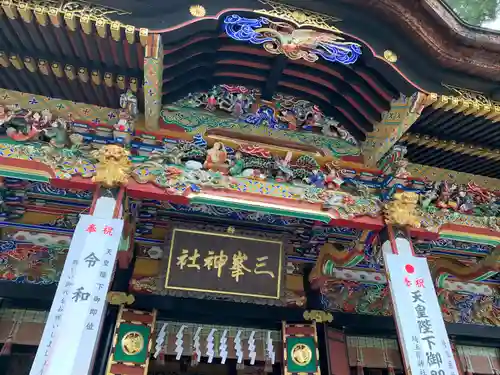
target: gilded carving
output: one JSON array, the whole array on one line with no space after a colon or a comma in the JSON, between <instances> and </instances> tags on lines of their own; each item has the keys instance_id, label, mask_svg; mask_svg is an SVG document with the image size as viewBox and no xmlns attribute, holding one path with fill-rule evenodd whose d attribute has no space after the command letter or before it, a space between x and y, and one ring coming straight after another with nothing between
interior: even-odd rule
<instances>
[{"instance_id":1,"label":"gilded carving","mask_svg":"<svg viewBox=\"0 0 500 375\"><path fill-rule=\"evenodd\" d=\"M417 206L419 199L418 194L411 192L402 192L394 194L392 201L386 203L384 211L385 222L388 224L400 226L409 226L415 228L420 228L421 224L421 219L417 213Z\"/></svg>"},{"instance_id":2,"label":"gilded carving","mask_svg":"<svg viewBox=\"0 0 500 375\"><path fill-rule=\"evenodd\" d=\"M96 171L92 181L100 184L104 187L109 188L127 184L132 165L129 159L129 151L120 146L114 145L105 145L101 149L93 151L92 155L97 158L98 162L96 165Z\"/></svg>"},{"instance_id":3,"label":"gilded carving","mask_svg":"<svg viewBox=\"0 0 500 375\"><path fill-rule=\"evenodd\" d=\"M332 16L311 11L294 7L290 5L270 0L259 0L262 4L266 5L271 9L262 9L256 10L253 12L265 15L292 22L299 27L309 26L328 31L339 33L339 29L332 25L332 24L341 20Z\"/></svg>"},{"instance_id":4,"label":"gilded carving","mask_svg":"<svg viewBox=\"0 0 500 375\"><path fill-rule=\"evenodd\" d=\"M310 321L314 321L318 323L323 323L332 322L333 320L333 316L331 313L320 310L308 310L304 312L303 316L305 320Z\"/></svg>"}]
</instances>

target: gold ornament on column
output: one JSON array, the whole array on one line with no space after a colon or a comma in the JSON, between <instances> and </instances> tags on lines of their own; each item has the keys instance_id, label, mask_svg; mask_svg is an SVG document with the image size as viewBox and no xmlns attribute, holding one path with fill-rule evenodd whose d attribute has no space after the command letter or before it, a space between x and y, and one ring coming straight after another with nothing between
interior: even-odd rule
<instances>
[{"instance_id":1,"label":"gold ornament on column","mask_svg":"<svg viewBox=\"0 0 500 375\"><path fill-rule=\"evenodd\" d=\"M143 336L138 332L128 332L123 338L121 343L122 349L126 354L131 356L135 355L139 353L143 350L145 344Z\"/></svg>"},{"instance_id":2,"label":"gold ornament on column","mask_svg":"<svg viewBox=\"0 0 500 375\"><path fill-rule=\"evenodd\" d=\"M204 7L201 5L194 5L189 8L189 10L190 14L194 17L200 18L205 16L206 15L206 11Z\"/></svg>"},{"instance_id":3,"label":"gold ornament on column","mask_svg":"<svg viewBox=\"0 0 500 375\"><path fill-rule=\"evenodd\" d=\"M309 364L311 362L312 358L312 352L310 348L306 345L301 343L298 343L292 347L291 352L291 358L294 363L299 366L305 366Z\"/></svg>"}]
</instances>

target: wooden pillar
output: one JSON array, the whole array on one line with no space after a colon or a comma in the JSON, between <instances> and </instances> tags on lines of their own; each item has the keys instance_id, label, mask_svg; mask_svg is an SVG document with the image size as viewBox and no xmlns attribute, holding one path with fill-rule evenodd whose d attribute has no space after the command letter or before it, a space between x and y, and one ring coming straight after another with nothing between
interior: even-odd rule
<instances>
[{"instance_id":1,"label":"wooden pillar","mask_svg":"<svg viewBox=\"0 0 500 375\"><path fill-rule=\"evenodd\" d=\"M341 331L330 328L326 325L324 325L324 332L326 351L328 362L329 371L326 373L333 375L350 375L350 370L346 335Z\"/></svg>"},{"instance_id":2,"label":"wooden pillar","mask_svg":"<svg viewBox=\"0 0 500 375\"><path fill-rule=\"evenodd\" d=\"M162 105L163 68L163 46L161 40L161 36L158 34L150 34L148 37L148 42L145 48L144 69L144 85L145 121L146 128L149 130L157 130L159 127L159 122Z\"/></svg>"},{"instance_id":3,"label":"wooden pillar","mask_svg":"<svg viewBox=\"0 0 500 375\"><path fill-rule=\"evenodd\" d=\"M111 306L108 310L103 326L101 333L100 342L98 349L97 357L95 361L93 370L92 375L108 375L106 374L108 360L112 347L114 335L114 330L116 322L118 315L118 306Z\"/></svg>"}]
</instances>

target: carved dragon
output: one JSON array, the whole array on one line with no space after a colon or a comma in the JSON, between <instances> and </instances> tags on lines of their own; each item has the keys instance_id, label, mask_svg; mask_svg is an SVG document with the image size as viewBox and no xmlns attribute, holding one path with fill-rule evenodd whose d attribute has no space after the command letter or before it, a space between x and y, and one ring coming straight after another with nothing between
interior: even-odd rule
<instances>
[{"instance_id":1,"label":"carved dragon","mask_svg":"<svg viewBox=\"0 0 500 375\"><path fill-rule=\"evenodd\" d=\"M430 265L431 272L434 277L437 278L441 275L446 274L452 275L462 281L469 281L477 279L486 274L492 272L500 272L500 246L497 246L490 254L475 264L464 264L457 260L448 258L440 258L435 260Z\"/></svg>"},{"instance_id":2,"label":"carved dragon","mask_svg":"<svg viewBox=\"0 0 500 375\"><path fill-rule=\"evenodd\" d=\"M324 273L324 266L327 261L331 261L335 266L341 267L349 263L350 267L355 266L350 263L354 258L362 256L364 257L364 253L363 248L364 244L360 244L354 248L350 250L341 250L337 248L335 244L329 243L325 243L321 248L318 258L314 267L310 275L310 280L318 279L323 276L332 276Z\"/></svg>"}]
</instances>

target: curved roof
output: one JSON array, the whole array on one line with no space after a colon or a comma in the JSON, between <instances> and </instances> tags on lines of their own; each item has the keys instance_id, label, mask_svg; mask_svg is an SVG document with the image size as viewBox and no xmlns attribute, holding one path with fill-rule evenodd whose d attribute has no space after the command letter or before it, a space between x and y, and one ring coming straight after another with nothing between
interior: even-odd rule
<instances>
[{"instance_id":1,"label":"curved roof","mask_svg":"<svg viewBox=\"0 0 500 375\"><path fill-rule=\"evenodd\" d=\"M389 110L391 101L399 96L399 90L376 69L369 65L370 56L361 56L352 66L339 63L331 63L322 59L312 62L301 59L292 60L281 54L270 54L260 45L235 41L222 32L221 24L226 16L221 16L218 22L202 22L191 26L191 30L197 26L198 31L179 41L176 36L169 33L162 34L164 57L163 64L163 103L172 103L190 93L204 91L218 84L236 84L258 89L262 94L262 98L270 100L275 93L291 95L307 100L319 106L327 116L331 116L342 123L358 140L365 140L365 134L373 130L373 124L382 120L382 113Z\"/></svg>"},{"instance_id":2,"label":"curved roof","mask_svg":"<svg viewBox=\"0 0 500 375\"><path fill-rule=\"evenodd\" d=\"M335 25L341 28L344 33L357 37L371 46L377 55L383 56L383 52L388 49L394 51L399 58L396 65L401 72L425 91L441 93L440 83L444 83L492 94L497 88L496 80L500 79L500 63L497 58L500 47L500 33L466 24L441 0L339 0L335 1L323 0L286 0L287 4L299 8L306 7L311 11L320 13L314 20L329 23L339 21ZM151 32L168 33L180 40L195 32L199 23L207 19L215 19L224 11L238 13L242 11L252 11L271 7L269 0L221 0L204 5L204 17L194 18L189 11L190 5L201 4L195 1L173 0L168 1L150 0L147 7L142 0L102 0L99 5L121 10L110 14L109 17L124 24L148 28ZM276 2L274 6L286 6L280 2ZM473 0L460 0L460 2L468 1L473 5Z\"/></svg>"},{"instance_id":3,"label":"curved roof","mask_svg":"<svg viewBox=\"0 0 500 375\"><path fill-rule=\"evenodd\" d=\"M452 12L462 21L468 25L491 30L500 31L500 2L497 0L443 0L444 4L449 7Z\"/></svg>"}]
</instances>

